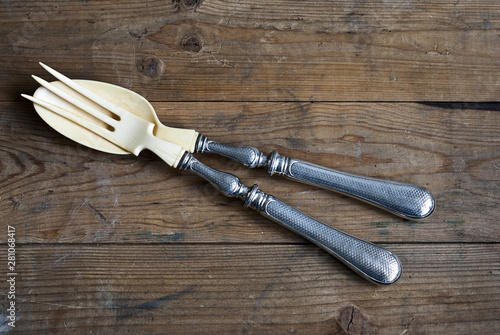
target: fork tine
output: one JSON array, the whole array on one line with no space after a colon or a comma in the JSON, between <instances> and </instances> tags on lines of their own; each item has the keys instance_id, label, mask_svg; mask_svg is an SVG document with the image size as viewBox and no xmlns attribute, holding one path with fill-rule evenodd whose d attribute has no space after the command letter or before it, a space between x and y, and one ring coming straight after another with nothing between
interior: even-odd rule
<instances>
[{"instance_id":1,"label":"fork tine","mask_svg":"<svg viewBox=\"0 0 500 335\"><path fill-rule=\"evenodd\" d=\"M105 128L101 127L86 119L78 115L42 100L25 94L20 94L25 98L65 118L73 122L106 139L112 136L112 131Z\"/></svg>"},{"instance_id":2,"label":"fork tine","mask_svg":"<svg viewBox=\"0 0 500 335\"><path fill-rule=\"evenodd\" d=\"M32 77L39 83L44 87L56 95L70 103L79 108L103 122L111 126L116 126L117 122L116 120L98 111L84 103L81 102L75 98L68 94L62 91L53 85L46 81L38 77L33 75Z\"/></svg>"},{"instance_id":3,"label":"fork tine","mask_svg":"<svg viewBox=\"0 0 500 335\"><path fill-rule=\"evenodd\" d=\"M105 99L91 91L80 85L74 81L48 66L41 62L39 64L46 70L56 78L65 84L95 103L115 114L121 117L130 112L124 109Z\"/></svg>"}]
</instances>

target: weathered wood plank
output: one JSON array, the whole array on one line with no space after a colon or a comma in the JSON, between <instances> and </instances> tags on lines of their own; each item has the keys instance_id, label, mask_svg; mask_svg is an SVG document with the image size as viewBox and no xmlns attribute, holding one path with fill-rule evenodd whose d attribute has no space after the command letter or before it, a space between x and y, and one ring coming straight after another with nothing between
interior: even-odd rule
<instances>
[{"instance_id":1,"label":"weathered wood plank","mask_svg":"<svg viewBox=\"0 0 500 335\"><path fill-rule=\"evenodd\" d=\"M101 80L129 87L155 101L215 100L252 101L432 101L497 101L500 91L498 30L500 26L500 10L498 2L493 0L424 2L418 1L368 1L353 4L349 1L285 1L257 3L250 1L205 1L129 1L118 4L103 1L54 3L40 2L3 2L0 9L3 19L0 34L7 37L0 42L0 60L4 66L0 79L0 100L19 99L20 90L36 88L27 75L44 73L36 62L44 61L73 77Z\"/></svg>"},{"instance_id":2,"label":"weathered wood plank","mask_svg":"<svg viewBox=\"0 0 500 335\"><path fill-rule=\"evenodd\" d=\"M18 274L16 283L17 331L27 334L43 332L112 334L158 332L177 334L333 334L497 334L500 330L500 250L497 244L420 244L387 246L401 257L406 270L399 282L389 287L381 287L368 284L344 266L310 245L81 245L18 245Z\"/></svg>"},{"instance_id":3,"label":"weathered wood plank","mask_svg":"<svg viewBox=\"0 0 500 335\"><path fill-rule=\"evenodd\" d=\"M362 238L376 242L498 242L499 231L500 157L500 115L496 104L307 103L154 103L160 119L167 124L178 127L194 127L208 137L223 143L254 146L266 153L276 149L282 154L350 173L421 185L430 189L437 199L437 212L425 222L409 222L340 195L288 180L268 176L264 170L251 170L216 156L199 156L205 163L219 169L236 173L248 186L257 183L263 189L319 220ZM224 198L199 177L174 170L152 155L132 156L117 156L99 152L80 146L56 133L38 117L29 103L8 102L0 104L2 115L0 122L1 157L0 184L0 214L5 222L20 226L18 238L23 242L83 243L110 242L299 242L303 240L252 211L243 209L240 200Z\"/></svg>"}]
</instances>

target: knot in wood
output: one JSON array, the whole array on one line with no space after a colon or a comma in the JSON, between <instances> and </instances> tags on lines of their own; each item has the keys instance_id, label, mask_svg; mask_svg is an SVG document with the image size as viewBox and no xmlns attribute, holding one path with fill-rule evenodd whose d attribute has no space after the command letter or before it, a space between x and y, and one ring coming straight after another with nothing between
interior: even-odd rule
<instances>
[{"instance_id":1,"label":"knot in wood","mask_svg":"<svg viewBox=\"0 0 500 335\"><path fill-rule=\"evenodd\" d=\"M181 47L185 50L191 52L196 53L200 51L202 47L202 44L200 39L197 35L193 34L189 34L189 35L184 36L181 41Z\"/></svg>"},{"instance_id":2,"label":"knot in wood","mask_svg":"<svg viewBox=\"0 0 500 335\"><path fill-rule=\"evenodd\" d=\"M148 77L155 78L160 76L163 72L163 61L157 57L153 56L148 56L144 58L143 58L139 65L139 69L142 74Z\"/></svg>"},{"instance_id":3,"label":"knot in wood","mask_svg":"<svg viewBox=\"0 0 500 335\"><path fill-rule=\"evenodd\" d=\"M195 10L200 6L203 1L204 0L181 0L180 3L183 8L187 10Z\"/></svg>"}]
</instances>

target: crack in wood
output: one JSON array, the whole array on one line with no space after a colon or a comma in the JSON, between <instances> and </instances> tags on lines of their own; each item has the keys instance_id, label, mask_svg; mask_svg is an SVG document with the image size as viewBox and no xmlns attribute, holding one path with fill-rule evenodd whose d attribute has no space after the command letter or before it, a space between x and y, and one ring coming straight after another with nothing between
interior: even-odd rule
<instances>
[{"instance_id":1,"label":"crack in wood","mask_svg":"<svg viewBox=\"0 0 500 335\"><path fill-rule=\"evenodd\" d=\"M348 332L353 323L354 315L355 311L355 307L353 305L352 307L351 314L349 322L347 328L347 330Z\"/></svg>"}]
</instances>

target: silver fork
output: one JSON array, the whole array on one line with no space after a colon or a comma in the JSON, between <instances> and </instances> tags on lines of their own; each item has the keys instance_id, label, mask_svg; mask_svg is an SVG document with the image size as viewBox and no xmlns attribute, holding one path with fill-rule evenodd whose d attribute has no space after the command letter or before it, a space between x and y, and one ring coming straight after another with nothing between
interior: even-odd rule
<instances>
[{"instance_id":1,"label":"silver fork","mask_svg":"<svg viewBox=\"0 0 500 335\"><path fill-rule=\"evenodd\" d=\"M239 198L244 201L245 207L249 207L259 212L264 216L291 230L314 243L344 263L364 278L372 282L385 285L394 283L400 278L402 271L401 262L394 254L378 246L343 233L311 218L274 197L261 191L258 186L248 187L242 184L239 178L231 174L219 171L204 165L179 145L159 139L153 135L154 124L114 105L61 74L52 69L48 68L55 77L77 92L109 110L116 118L105 115L90 106L79 101L41 78L33 76L43 87L107 125L103 126L68 111L61 107L40 99L23 94L22 96L51 111L74 122L131 153L137 155L144 149L150 149L172 167L193 172L205 179L226 196Z\"/></svg>"}]
</instances>

